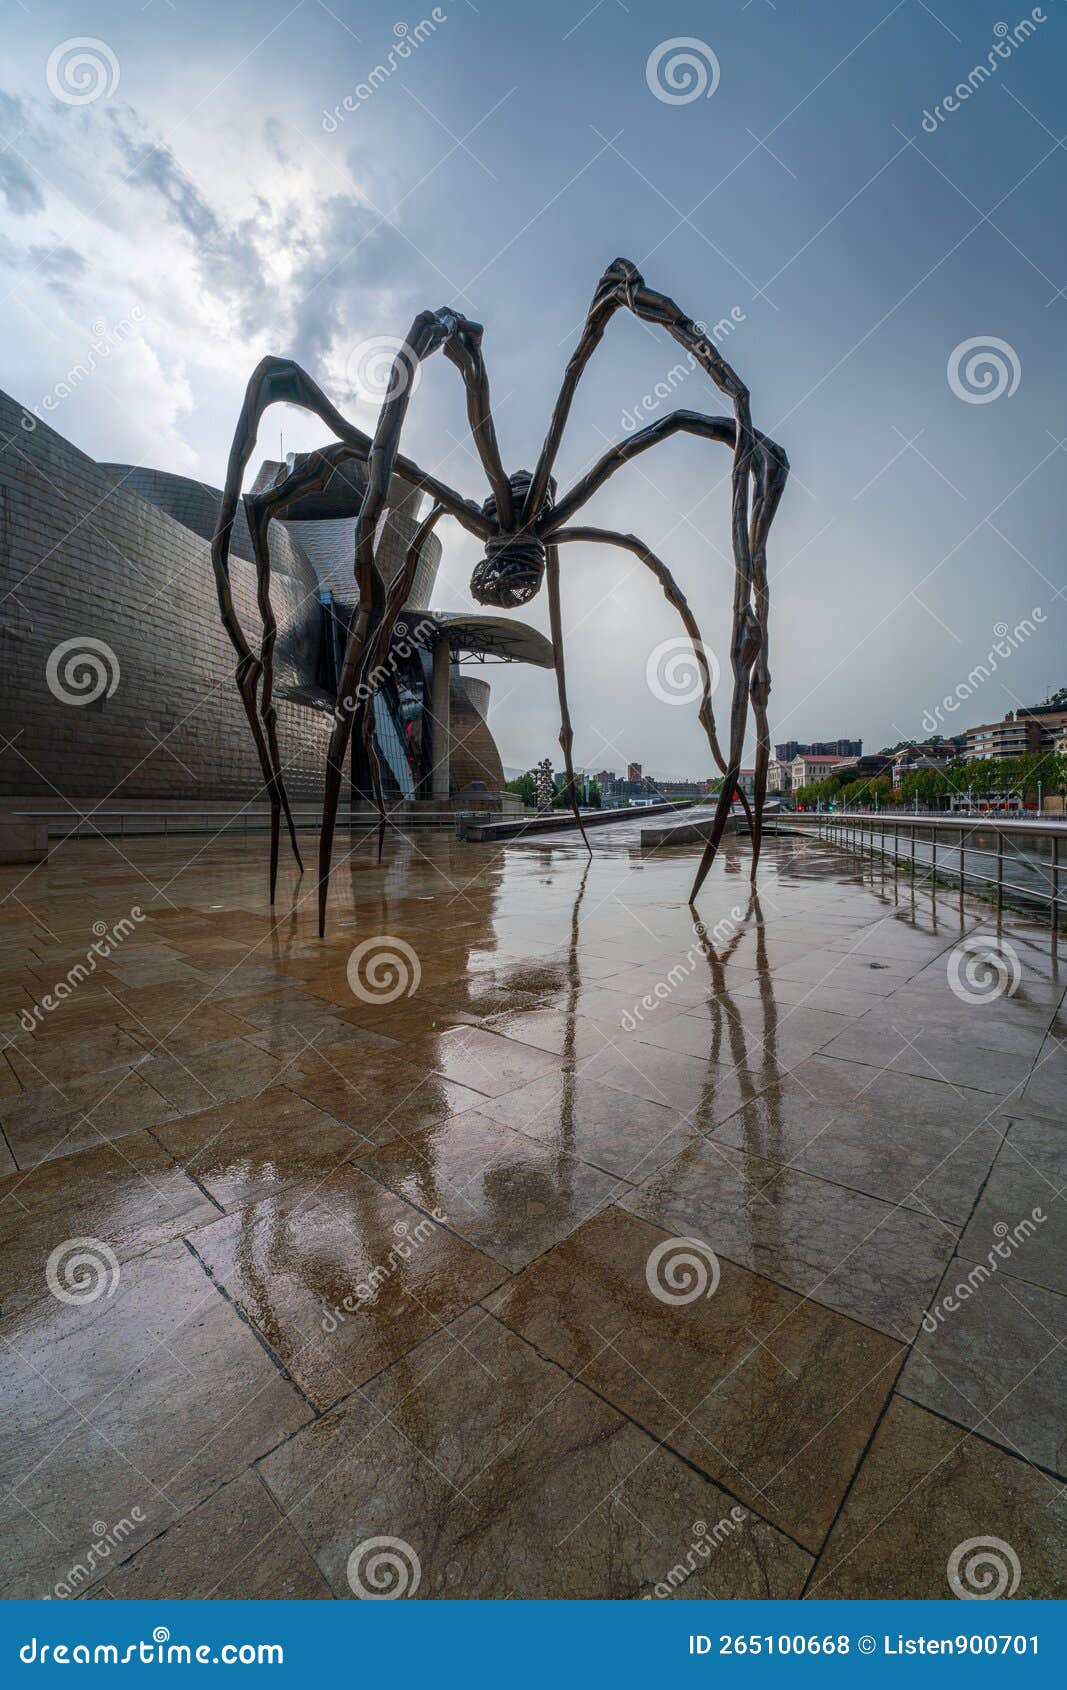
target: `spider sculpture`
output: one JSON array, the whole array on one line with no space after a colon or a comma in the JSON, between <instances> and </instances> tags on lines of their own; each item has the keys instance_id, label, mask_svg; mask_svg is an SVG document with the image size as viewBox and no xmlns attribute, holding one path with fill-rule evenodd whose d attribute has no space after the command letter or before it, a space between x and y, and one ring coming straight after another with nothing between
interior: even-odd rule
<instances>
[{"instance_id":1,"label":"spider sculpture","mask_svg":"<svg viewBox=\"0 0 1067 1690\"><path fill-rule=\"evenodd\" d=\"M719 845L737 785L750 696L758 732L753 805L742 798L752 834L752 875L758 863L770 748L767 705L769 699L767 537L788 476L785 451L752 427L748 391L703 331L672 299L647 287L635 265L620 257L609 266L596 289L581 336L568 364L535 470L508 475L502 465L491 409L480 327L448 307L417 316L395 362L373 439L347 421L305 371L289 360L265 357L250 380L233 443L212 555L222 619L238 657L236 681L255 741L271 806L270 893L274 903L281 815L284 811L298 866L302 866L280 761L271 682L277 627L270 601L269 523L309 493L323 489L340 466L355 459L365 464L367 484L357 523L354 566L359 601L349 629L327 759L319 859L319 935L324 934L332 847L346 754L357 716L370 754L382 838L385 820L373 740L373 680L387 654L395 618L408 596L424 542L444 514L451 516L486 545L470 583L480 603L511 610L525 604L547 583L568 794L579 826L563 656L558 548L571 542L599 542L630 551L654 574L692 641L703 683L699 716L723 779L712 829L689 898L695 900ZM712 711L710 673L696 620L668 567L633 534L571 523L588 499L624 464L679 432L725 444L732 452L731 540L735 580L730 655L733 689L727 750L721 748ZM624 307L670 334L732 402L732 418L679 410L629 436L610 450L565 494L557 499L552 470L578 383L614 312ZM480 507L398 452L417 366L440 347L464 378L470 429L491 489ZM243 496L254 552L262 633L259 655L254 654L235 612L227 566L231 531L261 415L280 400L317 414L337 438L330 446L302 456L267 490ZM429 494L432 504L387 591L375 568L375 538L393 473Z\"/></svg>"}]
</instances>

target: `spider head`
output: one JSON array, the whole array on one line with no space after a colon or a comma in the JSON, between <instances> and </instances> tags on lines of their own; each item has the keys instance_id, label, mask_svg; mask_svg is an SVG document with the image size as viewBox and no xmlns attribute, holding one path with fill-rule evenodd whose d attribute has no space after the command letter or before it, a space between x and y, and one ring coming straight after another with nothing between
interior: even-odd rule
<instances>
[{"instance_id":1,"label":"spider head","mask_svg":"<svg viewBox=\"0 0 1067 1690\"><path fill-rule=\"evenodd\" d=\"M486 542L486 556L476 566L471 579L471 593L479 603L505 609L519 608L535 597L540 588L546 566L545 547L532 531L498 532ZM520 471L509 477L516 520L520 519L523 506L532 478L528 471ZM495 525L499 520L496 499L491 496L483 503L483 512ZM548 494L539 517L551 509L552 497Z\"/></svg>"}]
</instances>

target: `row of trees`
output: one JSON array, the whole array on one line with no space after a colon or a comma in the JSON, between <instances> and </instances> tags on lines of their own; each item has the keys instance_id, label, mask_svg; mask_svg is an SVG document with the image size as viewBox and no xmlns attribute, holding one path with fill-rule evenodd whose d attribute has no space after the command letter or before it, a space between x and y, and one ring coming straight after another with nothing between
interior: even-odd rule
<instances>
[{"instance_id":1,"label":"row of trees","mask_svg":"<svg viewBox=\"0 0 1067 1690\"><path fill-rule=\"evenodd\" d=\"M841 808L902 806L909 809L917 800L922 806L942 807L946 800L972 798L977 801L1018 793L1025 805L1036 805L1039 782L1044 794L1067 795L1067 757L1050 752L1033 752L1016 758L956 760L942 770L921 769L905 776L897 789L888 774L864 779L851 778L849 772L803 786L793 794L794 801L805 809L832 804Z\"/></svg>"},{"instance_id":2,"label":"row of trees","mask_svg":"<svg viewBox=\"0 0 1067 1690\"><path fill-rule=\"evenodd\" d=\"M537 809L537 797L534 777L530 771L517 778L506 782L505 790L520 797L527 808ZM601 788L596 781L583 781L582 776L575 776L580 805L595 809L601 808L602 802ZM557 776L557 790L552 802L552 809L569 808L565 785L561 788L558 783L562 777Z\"/></svg>"}]
</instances>

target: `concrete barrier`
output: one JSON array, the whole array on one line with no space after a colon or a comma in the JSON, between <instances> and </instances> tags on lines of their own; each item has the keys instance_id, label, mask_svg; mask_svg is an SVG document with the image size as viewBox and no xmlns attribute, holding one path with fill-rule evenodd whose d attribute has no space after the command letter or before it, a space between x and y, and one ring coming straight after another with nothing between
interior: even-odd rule
<instances>
[{"instance_id":1,"label":"concrete barrier","mask_svg":"<svg viewBox=\"0 0 1067 1690\"><path fill-rule=\"evenodd\" d=\"M9 865L38 863L47 859L48 851L46 821L42 818L32 818L0 812L0 864Z\"/></svg>"}]
</instances>

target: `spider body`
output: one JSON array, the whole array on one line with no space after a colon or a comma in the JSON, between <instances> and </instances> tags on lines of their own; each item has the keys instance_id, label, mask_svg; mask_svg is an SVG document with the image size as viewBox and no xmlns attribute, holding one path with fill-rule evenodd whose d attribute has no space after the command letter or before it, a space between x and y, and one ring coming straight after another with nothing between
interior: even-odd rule
<instances>
[{"instance_id":1,"label":"spider body","mask_svg":"<svg viewBox=\"0 0 1067 1690\"><path fill-rule=\"evenodd\" d=\"M230 456L212 558L222 620L237 654L236 682L256 746L271 807L270 894L274 903L281 813L285 815L297 863L301 863L279 757L272 689L273 653L277 630L270 599L269 522L309 492L323 489L339 465L353 458L366 464L367 486L358 517L353 568L359 594L341 672L326 770L318 877L319 933L324 933L333 838L347 749L357 719L368 749L379 812L379 852L386 827L369 704L397 615L407 598L426 538L448 514L486 547L471 579L471 593L481 603L505 610L522 607L547 583L568 792L579 828L563 655L559 549L568 543L593 542L627 550L652 572L691 638L703 682L699 716L722 781L714 823L689 897L695 899L715 855L734 798L751 700L757 733L754 797L749 813L753 879L758 862L770 747L767 707L770 690L767 537L789 473L785 451L752 427L748 391L699 326L672 299L649 288L632 262L617 258L602 276L570 359L535 469L508 475L503 469L490 404L488 378L481 350L483 328L450 308L419 313L397 355L373 439L347 421L307 373L287 359L265 358L249 381ZM636 535L570 523L589 498L625 464L680 432L727 446L731 453L731 544L734 571L730 661L733 683L727 747L720 746L712 708L710 670L695 618L668 566ZM623 308L670 333L733 404L730 418L685 410L672 413L612 446L570 490L558 498L553 469L577 385L614 312ZM440 347L463 376L470 428L491 492L479 506L398 452L418 365ZM280 400L317 414L335 436L334 444L301 456L271 488L244 497L254 551L262 632L258 656L252 649L233 607L228 564L231 529L261 415ZM432 504L387 592L375 572L375 537L393 473L429 494Z\"/></svg>"},{"instance_id":2,"label":"spider body","mask_svg":"<svg viewBox=\"0 0 1067 1690\"><path fill-rule=\"evenodd\" d=\"M552 509L552 488L546 495L536 519L531 525L525 521L525 503L533 477L530 471L522 470L509 477L513 526L502 528L496 497L491 494L483 503L482 512L494 529L486 544L486 554L473 572L470 585L472 594L479 603L505 609L519 608L532 600L540 590L547 565L545 545L540 536L542 524Z\"/></svg>"}]
</instances>

